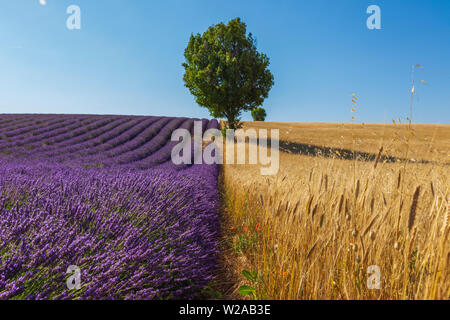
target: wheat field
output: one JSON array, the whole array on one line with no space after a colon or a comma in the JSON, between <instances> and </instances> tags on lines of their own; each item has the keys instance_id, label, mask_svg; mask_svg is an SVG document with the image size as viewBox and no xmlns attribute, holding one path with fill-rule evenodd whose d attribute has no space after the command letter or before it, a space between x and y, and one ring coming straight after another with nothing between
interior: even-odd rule
<instances>
[{"instance_id":1,"label":"wheat field","mask_svg":"<svg viewBox=\"0 0 450 320\"><path fill-rule=\"evenodd\" d=\"M450 297L449 181L450 175L450 125L417 125L311 124L246 122L243 128L272 128L280 131L280 169L276 176L261 176L258 165L224 165L222 174L224 213L222 221L224 255L222 263L228 285L225 290L227 296L237 299L240 286L246 285L255 290L252 297L258 299L446 299ZM243 277L242 271L250 273L252 277ZM377 268L379 278L371 277Z\"/></svg>"}]
</instances>

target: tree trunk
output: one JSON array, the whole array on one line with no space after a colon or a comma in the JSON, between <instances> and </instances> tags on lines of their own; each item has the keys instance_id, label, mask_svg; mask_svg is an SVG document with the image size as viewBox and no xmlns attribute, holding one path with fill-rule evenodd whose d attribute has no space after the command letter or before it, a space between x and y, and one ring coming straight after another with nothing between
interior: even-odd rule
<instances>
[{"instance_id":1,"label":"tree trunk","mask_svg":"<svg viewBox=\"0 0 450 320\"><path fill-rule=\"evenodd\" d=\"M231 129L236 130L238 126L238 121L237 121L234 119L228 119L228 128Z\"/></svg>"},{"instance_id":2,"label":"tree trunk","mask_svg":"<svg viewBox=\"0 0 450 320\"><path fill-rule=\"evenodd\" d=\"M227 113L229 114L225 114L227 118L227 127L234 130L239 129L241 126L240 120L238 119L236 114L234 113Z\"/></svg>"}]
</instances>

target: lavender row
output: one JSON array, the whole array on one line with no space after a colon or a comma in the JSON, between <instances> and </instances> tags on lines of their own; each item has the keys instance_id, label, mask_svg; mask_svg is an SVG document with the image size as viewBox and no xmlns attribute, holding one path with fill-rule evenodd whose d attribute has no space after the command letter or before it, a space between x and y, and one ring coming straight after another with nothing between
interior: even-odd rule
<instances>
[{"instance_id":1,"label":"lavender row","mask_svg":"<svg viewBox=\"0 0 450 320\"><path fill-rule=\"evenodd\" d=\"M190 121L185 118L175 118L170 121L163 127L159 131L157 135L152 138L143 145L137 149L130 152L125 153L115 159L115 162L119 164L126 164L131 162L135 162L145 158L153 154L157 151L170 139L172 132L180 126L183 122Z\"/></svg>"},{"instance_id":2,"label":"lavender row","mask_svg":"<svg viewBox=\"0 0 450 320\"><path fill-rule=\"evenodd\" d=\"M48 149L41 155L45 157L57 157L66 156L69 152L72 157L74 152L82 151L85 152L90 149L114 138L118 134L135 126L140 120L129 118L119 118L97 128L96 130L87 131L81 135L73 137L63 141L58 144L54 145L52 149Z\"/></svg>"},{"instance_id":3,"label":"lavender row","mask_svg":"<svg viewBox=\"0 0 450 320\"><path fill-rule=\"evenodd\" d=\"M141 169L148 169L165 162L169 160L171 156L171 152L175 145L179 143L179 142L167 140L164 146L161 142L157 141L152 145L156 148L159 143L159 148L158 152L154 152L149 156L145 157L140 160L130 163L133 167ZM185 129L191 132L194 124L194 119L189 119L184 121L182 125L177 128L181 129Z\"/></svg>"},{"instance_id":4,"label":"lavender row","mask_svg":"<svg viewBox=\"0 0 450 320\"><path fill-rule=\"evenodd\" d=\"M143 145L157 135L158 135L161 130L171 119L164 117L165 118L160 118L156 121L152 123L152 125L148 127L137 136L133 139L131 139L125 143L107 151L105 154L108 157L117 157L127 152L131 152L137 149Z\"/></svg>"},{"instance_id":5,"label":"lavender row","mask_svg":"<svg viewBox=\"0 0 450 320\"><path fill-rule=\"evenodd\" d=\"M12 142L6 145L1 143L1 146L8 147L19 147L23 146L30 147L37 142L46 139L56 136L60 135L67 132L75 129L79 127L80 123L83 119L68 119L64 121L59 122L54 125L42 127L33 130L29 133L23 136L15 138Z\"/></svg>"}]
</instances>

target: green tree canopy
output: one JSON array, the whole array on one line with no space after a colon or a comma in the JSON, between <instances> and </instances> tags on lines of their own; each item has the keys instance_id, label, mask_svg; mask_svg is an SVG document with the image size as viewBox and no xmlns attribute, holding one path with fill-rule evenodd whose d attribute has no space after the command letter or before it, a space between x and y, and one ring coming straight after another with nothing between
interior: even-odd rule
<instances>
[{"instance_id":1,"label":"green tree canopy","mask_svg":"<svg viewBox=\"0 0 450 320\"><path fill-rule=\"evenodd\" d=\"M254 121L265 121L266 116L267 116L266 112L264 108L259 107L254 109L251 112L252 117Z\"/></svg>"},{"instance_id":2,"label":"green tree canopy","mask_svg":"<svg viewBox=\"0 0 450 320\"><path fill-rule=\"evenodd\" d=\"M270 90L274 83L274 77L268 68L270 59L264 54L257 51L256 45L251 33L247 35L246 24L242 22L239 17L226 24L222 23L210 27L204 34L192 34L184 54L186 62L182 64L185 69L184 79L185 85L196 98L196 102L201 106L208 108L212 116L216 118L227 118L229 128L235 129L240 126L240 118L242 111L249 111L260 106L268 95Z\"/></svg>"}]
</instances>

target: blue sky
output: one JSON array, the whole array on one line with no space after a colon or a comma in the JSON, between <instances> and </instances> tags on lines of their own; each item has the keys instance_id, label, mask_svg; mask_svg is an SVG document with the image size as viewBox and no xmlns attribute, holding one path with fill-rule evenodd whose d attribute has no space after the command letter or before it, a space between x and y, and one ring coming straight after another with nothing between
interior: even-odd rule
<instances>
[{"instance_id":1,"label":"blue sky","mask_svg":"<svg viewBox=\"0 0 450 320\"><path fill-rule=\"evenodd\" d=\"M200 117L210 117L207 109L198 107L183 82L183 52L191 33L202 32L215 23L241 17L247 24L248 31L256 36L258 48L269 56L275 84L263 106L268 112L268 120L306 122L348 122L350 118L351 95L354 91L359 98L357 122L388 122L399 117L403 119L409 114L410 72L412 64L422 64L425 68L418 71L417 78L427 80L428 85L417 85L414 122L450 124L450 1L432 0L382 0L301 1L231 0L225 1L181 0L177 1L135 0L46 0L45 7L36 0L0 0L0 113L70 113L137 114ZM73 3L81 8L81 30L70 31L66 27L66 8ZM381 30L368 30L366 8L373 3L381 8ZM250 119L248 112L242 119Z\"/></svg>"}]
</instances>

